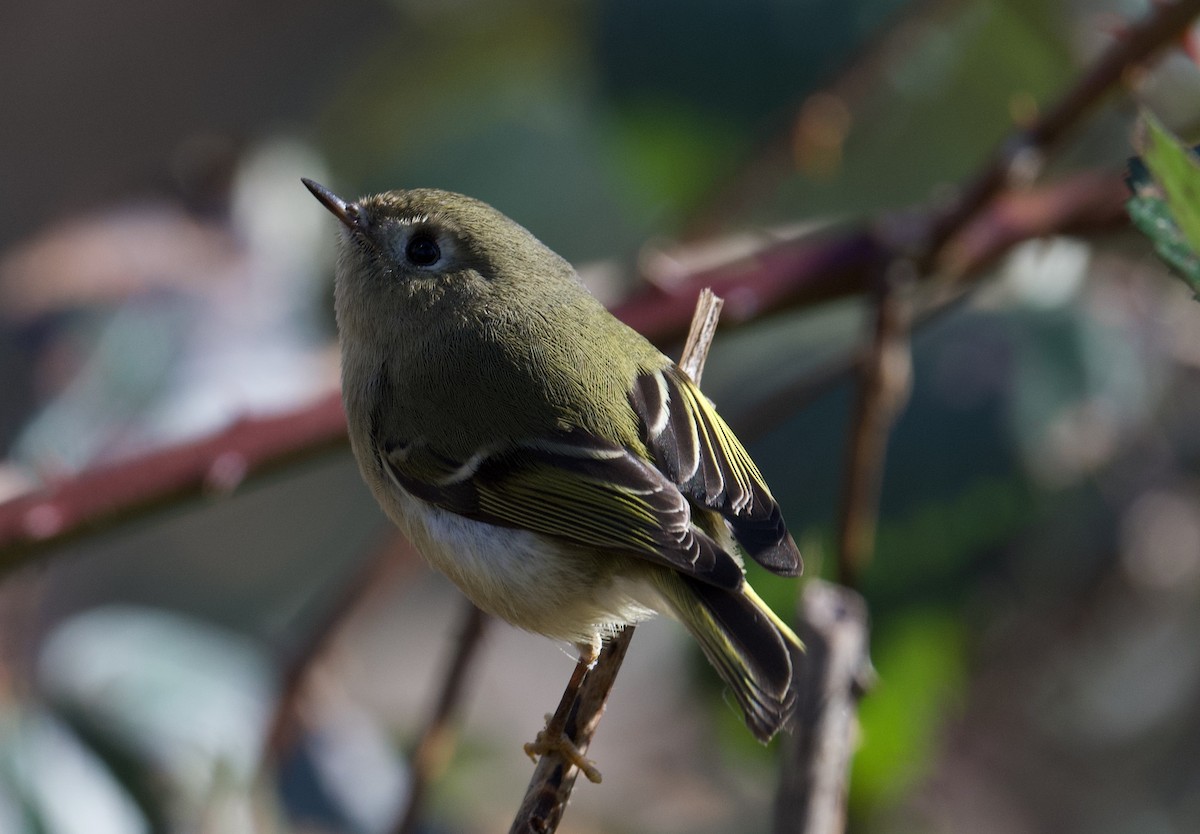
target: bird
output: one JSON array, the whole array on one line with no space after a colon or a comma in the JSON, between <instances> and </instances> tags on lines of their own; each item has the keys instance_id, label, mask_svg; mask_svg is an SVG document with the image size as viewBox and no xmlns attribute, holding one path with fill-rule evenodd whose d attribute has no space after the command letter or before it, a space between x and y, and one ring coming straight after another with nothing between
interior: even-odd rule
<instances>
[{"instance_id":1,"label":"bird","mask_svg":"<svg viewBox=\"0 0 1200 834\"><path fill-rule=\"evenodd\" d=\"M348 201L308 178L303 184L340 222L334 303L342 357L342 393L351 444L363 478L383 510L424 556L482 610L527 631L575 645L583 669L594 663L606 638L659 612L682 623L731 692L751 733L765 744L788 723L796 703L792 671L804 648L792 629L763 602L745 578L744 557L783 577L799 576L803 563L774 497L750 456L707 397L677 364L613 315L588 291L571 265L511 218L480 200L435 188L395 190ZM599 780L559 727L548 724L526 753L560 752Z\"/></svg>"}]
</instances>

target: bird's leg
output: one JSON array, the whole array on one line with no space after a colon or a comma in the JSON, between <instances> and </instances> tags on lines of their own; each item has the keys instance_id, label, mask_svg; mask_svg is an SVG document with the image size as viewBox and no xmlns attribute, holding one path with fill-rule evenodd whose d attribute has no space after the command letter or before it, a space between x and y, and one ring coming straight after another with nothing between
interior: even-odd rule
<instances>
[{"instance_id":1,"label":"bird's leg","mask_svg":"<svg viewBox=\"0 0 1200 834\"><path fill-rule=\"evenodd\" d=\"M591 669L595 664L600 652L600 641L598 637L590 643L578 643L579 658L566 687L556 712L547 718L546 726L538 734L533 742L524 745L524 751L534 760L549 753L558 753L569 763L575 766L593 783L601 783L601 775L592 762L584 756L566 732L567 725L584 680Z\"/></svg>"}]
</instances>

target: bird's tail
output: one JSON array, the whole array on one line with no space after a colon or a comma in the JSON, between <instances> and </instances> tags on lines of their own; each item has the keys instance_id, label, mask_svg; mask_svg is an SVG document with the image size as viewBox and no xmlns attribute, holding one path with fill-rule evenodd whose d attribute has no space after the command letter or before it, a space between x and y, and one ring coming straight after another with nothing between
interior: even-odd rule
<instances>
[{"instance_id":1,"label":"bird's tail","mask_svg":"<svg viewBox=\"0 0 1200 834\"><path fill-rule=\"evenodd\" d=\"M794 707L796 696L793 686L793 658L803 651L803 644L790 628L762 601L746 582L737 592L720 588L671 571L659 575L659 589L681 622L695 638L709 661L732 692L742 709L747 726L760 741L767 742L785 725Z\"/></svg>"}]
</instances>

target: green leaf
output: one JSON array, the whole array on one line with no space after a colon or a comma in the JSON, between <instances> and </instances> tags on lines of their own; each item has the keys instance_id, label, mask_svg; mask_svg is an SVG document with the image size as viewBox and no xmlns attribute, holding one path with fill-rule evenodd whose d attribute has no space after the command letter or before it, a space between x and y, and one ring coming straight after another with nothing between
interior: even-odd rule
<instances>
[{"instance_id":1,"label":"green leaf","mask_svg":"<svg viewBox=\"0 0 1200 834\"><path fill-rule=\"evenodd\" d=\"M850 803L857 814L864 815L902 801L934 768L942 734L960 707L968 676L966 627L959 611L920 608L879 623L871 653L881 680L859 707L861 746L852 764Z\"/></svg>"},{"instance_id":2,"label":"green leaf","mask_svg":"<svg viewBox=\"0 0 1200 834\"><path fill-rule=\"evenodd\" d=\"M1172 218L1164 199L1144 196L1136 196L1127 202L1126 208L1134 225L1153 242L1158 255L1180 274L1196 294L1200 296L1200 259L1187 243Z\"/></svg>"},{"instance_id":3,"label":"green leaf","mask_svg":"<svg viewBox=\"0 0 1200 834\"><path fill-rule=\"evenodd\" d=\"M1200 251L1200 160L1192 150L1183 144L1161 125L1153 115L1144 111L1142 117L1144 128L1142 135L1141 148L1148 166L1156 182L1161 186L1171 213L1193 251Z\"/></svg>"},{"instance_id":4,"label":"green leaf","mask_svg":"<svg viewBox=\"0 0 1200 834\"><path fill-rule=\"evenodd\" d=\"M1127 210L1135 226L1152 240L1159 255L1182 275L1194 291L1200 294L1200 166L1200 157L1176 138L1149 112L1143 110L1137 142L1143 160L1132 160L1129 184L1135 195L1127 202Z\"/></svg>"}]
</instances>

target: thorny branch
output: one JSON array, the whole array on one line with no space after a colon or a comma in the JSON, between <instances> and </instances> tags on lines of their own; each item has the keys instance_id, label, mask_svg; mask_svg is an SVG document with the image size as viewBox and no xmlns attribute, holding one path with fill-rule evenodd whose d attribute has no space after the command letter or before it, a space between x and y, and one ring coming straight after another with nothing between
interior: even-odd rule
<instances>
[{"instance_id":1,"label":"thorny branch","mask_svg":"<svg viewBox=\"0 0 1200 834\"><path fill-rule=\"evenodd\" d=\"M538 762L524 798L510 829L510 834L552 834L560 823L579 771L558 753L542 755ZM606 642L595 665L584 678L573 707L569 708L564 732L581 753L586 753L633 635L634 627L630 625ZM709 290L700 293L684 350L678 365L699 385L723 302Z\"/></svg>"}]
</instances>

